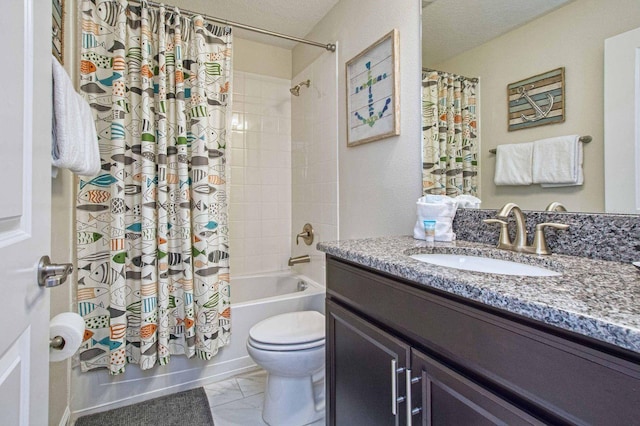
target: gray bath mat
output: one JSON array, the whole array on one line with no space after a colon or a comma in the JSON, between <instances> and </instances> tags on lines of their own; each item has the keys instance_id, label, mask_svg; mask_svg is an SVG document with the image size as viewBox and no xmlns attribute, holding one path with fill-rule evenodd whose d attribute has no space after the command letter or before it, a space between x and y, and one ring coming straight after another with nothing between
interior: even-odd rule
<instances>
[{"instance_id":1,"label":"gray bath mat","mask_svg":"<svg viewBox=\"0 0 640 426\"><path fill-rule=\"evenodd\" d=\"M77 426L172 426L179 425L210 426L214 424L206 394L203 388L195 389L153 399L132 405L78 418L75 424Z\"/></svg>"}]
</instances>

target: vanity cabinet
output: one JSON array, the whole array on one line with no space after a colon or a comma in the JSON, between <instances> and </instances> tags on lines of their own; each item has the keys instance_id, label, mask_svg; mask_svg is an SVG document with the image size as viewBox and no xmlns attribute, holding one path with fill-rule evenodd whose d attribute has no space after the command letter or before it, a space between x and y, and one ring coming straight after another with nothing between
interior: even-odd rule
<instances>
[{"instance_id":1,"label":"vanity cabinet","mask_svg":"<svg viewBox=\"0 0 640 426\"><path fill-rule=\"evenodd\" d=\"M453 425L542 424L511 404L486 390L420 351L336 304L328 300L327 306L329 365L327 376L330 387L330 413L327 417L330 425L400 425L411 424L406 420L410 417L413 425ZM412 405L407 405L409 399Z\"/></svg>"},{"instance_id":2,"label":"vanity cabinet","mask_svg":"<svg viewBox=\"0 0 640 426\"><path fill-rule=\"evenodd\" d=\"M640 417L640 357L632 352L425 286L379 272L327 255L327 424L332 425L377 425L592 424L621 425L638 424Z\"/></svg>"}]
</instances>

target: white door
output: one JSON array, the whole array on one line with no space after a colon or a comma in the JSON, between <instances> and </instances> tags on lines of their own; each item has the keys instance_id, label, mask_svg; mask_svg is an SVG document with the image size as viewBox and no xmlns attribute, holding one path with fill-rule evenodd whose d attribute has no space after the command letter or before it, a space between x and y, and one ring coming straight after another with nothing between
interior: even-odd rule
<instances>
[{"instance_id":1,"label":"white door","mask_svg":"<svg viewBox=\"0 0 640 426\"><path fill-rule=\"evenodd\" d=\"M48 425L48 351L49 291L37 286L36 266L41 256L50 253L50 220L51 176L50 172L51 106L51 2L47 0L2 1L0 16L0 45L2 50L0 65L0 320L0 421L3 426L16 425Z\"/></svg>"},{"instance_id":2,"label":"white door","mask_svg":"<svg viewBox=\"0 0 640 426\"><path fill-rule=\"evenodd\" d=\"M605 211L609 213L627 213L636 214L640 213L640 27L605 40L604 89L604 138L605 156L604 160L605 174Z\"/></svg>"}]
</instances>

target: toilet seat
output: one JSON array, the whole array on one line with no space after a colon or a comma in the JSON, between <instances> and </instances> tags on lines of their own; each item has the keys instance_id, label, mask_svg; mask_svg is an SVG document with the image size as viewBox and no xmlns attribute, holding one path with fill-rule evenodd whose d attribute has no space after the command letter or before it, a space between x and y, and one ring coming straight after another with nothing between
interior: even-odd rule
<instances>
[{"instance_id":1,"label":"toilet seat","mask_svg":"<svg viewBox=\"0 0 640 426\"><path fill-rule=\"evenodd\" d=\"M315 341L289 345L285 345L271 344L259 342L249 338L248 344L257 349L265 350L270 351L296 351L308 349L312 349L317 347L324 346L325 342L324 338Z\"/></svg>"},{"instance_id":2,"label":"toilet seat","mask_svg":"<svg viewBox=\"0 0 640 426\"><path fill-rule=\"evenodd\" d=\"M249 332L249 339L248 343L255 348L274 351L293 351L314 348L325 344L325 317L321 313L314 311L303 311L301 312L293 312L277 315L266 319L254 325Z\"/></svg>"}]
</instances>

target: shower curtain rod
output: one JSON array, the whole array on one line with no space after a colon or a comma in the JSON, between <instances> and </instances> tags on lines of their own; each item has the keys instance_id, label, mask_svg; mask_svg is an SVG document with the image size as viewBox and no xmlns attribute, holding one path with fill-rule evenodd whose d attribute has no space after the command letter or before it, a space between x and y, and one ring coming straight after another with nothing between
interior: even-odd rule
<instances>
[{"instance_id":1,"label":"shower curtain rod","mask_svg":"<svg viewBox=\"0 0 640 426\"><path fill-rule=\"evenodd\" d=\"M334 53L336 49L336 44L325 44L275 32L268 30L228 20L214 17L184 9L178 8L183 15L192 16L200 15L206 20L242 29L284 39L295 41L301 43L323 48ZM151 6L158 7L162 4L152 1L146 1ZM141 0L130 0L133 2L140 4ZM176 6L166 5L163 6L175 7Z\"/></svg>"},{"instance_id":2,"label":"shower curtain rod","mask_svg":"<svg viewBox=\"0 0 640 426\"><path fill-rule=\"evenodd\" d=\"M460 75L459 78L467 80L475 83L479 82L479 79L477 78L470 78L463 76ZM428 68L424 68L423 66L422 71L425 72L444 72L442 71Z\"/></svg>"}]
</instances>

